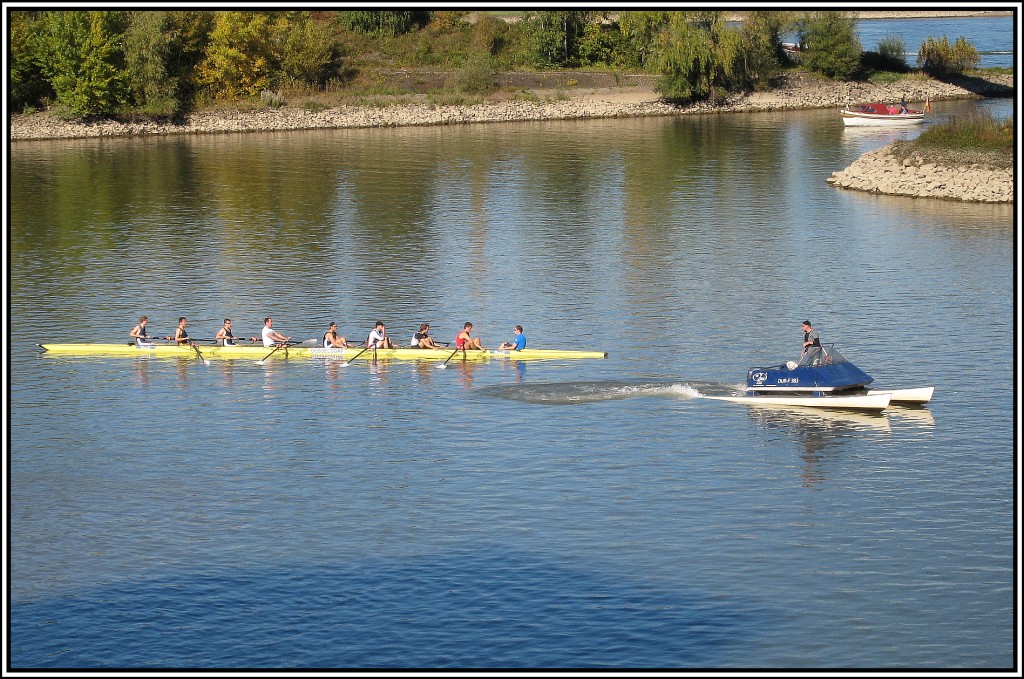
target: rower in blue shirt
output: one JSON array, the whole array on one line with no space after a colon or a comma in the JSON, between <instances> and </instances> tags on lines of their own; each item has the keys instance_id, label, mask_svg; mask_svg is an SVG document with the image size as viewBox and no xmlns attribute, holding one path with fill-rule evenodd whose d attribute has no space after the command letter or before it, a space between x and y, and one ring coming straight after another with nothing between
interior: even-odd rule
<instances>
[{"instance_id":1,"label":"rower in blue shirt","mask_svg":"<svg viewBox=\"0 0 1024 679\"><path fill-rule=\"evenodd\" d=\"M500 350L511 350L520 351L526 348L526 338L524 334L523 327L517 324L514 328L514 338L512 342L503 342L499 347Z\"/></svg>"}]
</instances>

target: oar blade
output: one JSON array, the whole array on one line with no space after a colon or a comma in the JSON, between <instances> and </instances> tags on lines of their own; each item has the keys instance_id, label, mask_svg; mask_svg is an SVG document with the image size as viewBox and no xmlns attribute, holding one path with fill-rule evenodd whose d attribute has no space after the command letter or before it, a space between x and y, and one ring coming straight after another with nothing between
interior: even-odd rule
<instances>
[{"instance_id":1,"label":"oar blade","mask_svg":"<svg viewBox=\"0 0 1024 679\"><path fill-rule=\"evenodd\" d=\"M437 366L438 369L445 369L448 363L455 355L461 349L457 349L453 351L451 355L442 363Z\"/></svg>"},{"instance_id":2,"label":"oar blade","mask_svg":"<svg viewBox=\"0 0 1024 679\"><path fill-rule=\"evenodd\" d=\"M342 367L347 367L351 362L358 358L369 349L368 347L364 348L354 356L351 359L343 361L340 365Z\"/></svg>"}]
</instances>

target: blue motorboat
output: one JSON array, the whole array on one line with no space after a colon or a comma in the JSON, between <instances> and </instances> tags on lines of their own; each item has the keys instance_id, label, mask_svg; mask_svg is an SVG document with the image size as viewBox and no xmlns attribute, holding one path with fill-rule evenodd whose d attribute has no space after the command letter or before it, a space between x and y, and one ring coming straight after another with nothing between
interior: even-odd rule
<instances>
[{"instance_id":1,"label":"blue motorboat","mask_svg":"<svg viewBox=\"0 0 1024 679\"><path fill-rule=\"evenodd\" d=\"M773 366L751 368L748 372L744 395L710 396L706 398L747 404L751 406L850 409L882 411L892 403L920 405L930 401L935 387L924 387L905 389L870 389L866 386L874 381L872 377L847 360L833 345L814 344L807 349L799 360Z\"/></svg>"},{"instance_id":2,"label":"blue motorboat","mask_svg":"<svg viewBox=\"0 0 1024 679\"><path fill-rule=\"evenodd\" d=\"M798 362L791 361L781 365L751 368L747 375L746 392L751 395L777 394L782 393L816 395L832 394L861 389L873 381L872 377L847 360L832 344L809 347Z\"/></svg>"}]
</instances>

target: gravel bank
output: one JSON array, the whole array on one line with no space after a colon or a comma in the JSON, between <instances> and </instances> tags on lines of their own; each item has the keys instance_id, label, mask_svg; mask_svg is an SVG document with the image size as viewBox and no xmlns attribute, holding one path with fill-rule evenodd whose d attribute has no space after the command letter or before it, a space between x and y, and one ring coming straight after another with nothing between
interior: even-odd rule
<instances>
[{"instance_id":1,"label":"gravel bank","mask_svg":"<svg viewBox=\"0 0 1024 679\"><path fill-rule=\"evenodd\" d=\"M867 83L837 83L795 73L786 78L775 90L736 97L718 106L705 103L688 106L676 106L663 102L650 84L590 89L558 90L567 98L547 101L510 100L469 105L436 106L427 104L398 105L385 107L340 106L317 111L288 106L243 111L227 110L197 112L186 117L184 122L66 121L50 112L10 116L11 141L145 135L225 133L313 129L465 124L470 123L678 115L719 112L742 112L833 107L850 102L874 100L896 101L905 96L911 103L982 96L1010 96L1013 91L1013 75L965 79L958 83L910 79L889 85L874 85ZM552 90L544 89L534 93L552 95Z\"/></svg>"}]
</instances>

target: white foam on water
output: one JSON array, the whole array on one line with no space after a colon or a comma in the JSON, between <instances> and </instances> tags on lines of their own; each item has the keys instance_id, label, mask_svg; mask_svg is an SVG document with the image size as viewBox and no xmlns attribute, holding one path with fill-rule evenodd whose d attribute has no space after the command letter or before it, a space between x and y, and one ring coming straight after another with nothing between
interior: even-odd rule
<instances>
[{"instance_id":1,"label":"white foam on water","mask_svg":"<svg viewBox=\"0 0 1024 679\"><path fill-rule=\"evenodd\" d=\"M487 387L480 391L491 396L540 404L570 405L647 397L675 397L689 400L704 396L698 389L686 383L639 383L633 384L618 382L579 382L575 383L557 383Z\"/></svg>"}]
</instances>

